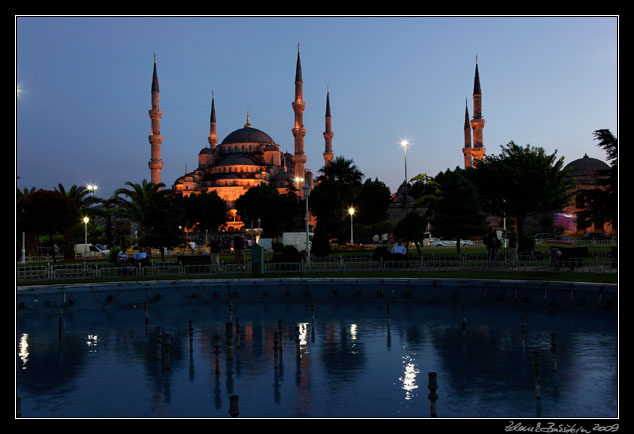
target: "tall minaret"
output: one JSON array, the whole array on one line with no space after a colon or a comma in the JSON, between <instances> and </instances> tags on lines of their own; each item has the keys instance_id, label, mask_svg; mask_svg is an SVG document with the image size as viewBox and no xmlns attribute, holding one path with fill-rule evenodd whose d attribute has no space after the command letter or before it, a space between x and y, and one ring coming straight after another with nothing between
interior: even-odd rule
<instances>
[{"instance_id":1,"label":"tall minaret","mask_svg":"<svg viewBox=\"0 0 634 434\"><path fill-rule=\"evenodd\" d=\"M464 146L463 150L464 158L464 162L465 168L472 166L472 150L471 135L471 131L467 101L465 99L465 112L464 135Z\"/></svg>"},{"instance_id":2,"label":"tall minaret","mask_svg":"<svg viewBox=\"0 0 634 434\"><path fill-rule=\"evenodd\" d=\"M218 139L216 133L216 119L214 101L214 94L212 90L212 102L211 106L210 125L210 133L208 139L209 144L211 150L215 150Z\"/></svg>"},{"instance_id":3,"label":"tall minaret","mask_svg":"<svg viewBox=\"0 0 634 434\"><path fill-rule=\"evenodd\" d=\"M474 83L473 99L474 109L474 115L471 121L471 126L473 130L473 146L472 153L474 162L475 164L475 160L483 159L486 149L483 144L483 129L485 122L484 118L482 118L482 96L480 86L477 56L476 57L476 65Z\"/></svg>"},{"instance_id":4,"label":"tall minaret","mask_svg":"<svg viewBox=\"0 0 634 434\"><path fill-rule=\"evenodd\" d=\"M160 120L163 112L159 109L159 86L157 74L156 59L156 55L154 55L154 67L151 92L152 97L151 102L152 107L149 111L149 116L151 120L151 133L149 137L149 141L151 145L151 158L148 164L151 171L151 183L156 184L161 183L161 170L163 166L163 162L160 158L160 148L162 141L162 137L160 134Z\"/></svg>"},{"instance_id":5,"label":"tall minaret","mask_svg":"<svg viewBox=\"0 0 634 434\"><path fill-rule=\"evenodd\" d=\"M298 48L295 83L295 99L292 103L295 116L294 127L292 131L294 138L294 155L291 157L294 164L294 172L295 178L305 178L305 174L304 165L307 159L304 153L304 137L306 133L303 122L303 112L305 108L305 103L303 100L303 86L299 48L299 43ZM304 186L302 181L299 185L299 196L303 197L302 187Z\"/></svg>"},{"instance_id":6,"label":"tall minaret","mask_svg":"<svg viewBox=\"0 0 634 434\"><path fill-rule=\"evenodd\" d=\"M331 129L331 117L329 97L329 89L327 92L326 108L325 119L325 130L323 134L325 141L325 151L323 155L325 162L325 167L327 167L333 158L332 143L332 138L334 134Z\"/></svg>"}]
</instances>

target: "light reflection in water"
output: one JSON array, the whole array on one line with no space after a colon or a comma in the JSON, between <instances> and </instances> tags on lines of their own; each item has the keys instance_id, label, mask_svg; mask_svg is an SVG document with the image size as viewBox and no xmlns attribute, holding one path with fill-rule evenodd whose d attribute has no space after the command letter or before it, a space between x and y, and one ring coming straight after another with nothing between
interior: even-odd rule
<instances>
[{"instance_id":1,"label":"light reflection in water","mask_svg":"<svg viewBox=\"0 0 634 434\"><path fill-rule=\"evenodd\" d=\"M413 395L413 391L417 389L416 378L420 372L413 361L413 358L409 355L403 356L404 371L403 376L398 379L402 384L402 389L405 390L405 399L410 400Z\"/></svg>"},{"instance_id":2,"label":"light reflection in water","mask_svg":"<svg viewBox=\"0 0 634 434\"><path fill-rule=\"evenodd\" d=\"M89 334L86 339L86 343L89 348L89 352L92 353L96 352L98 343L99 343L99 339L97 335Z\"/></svg>"},{"instance_id":3,"label":"light reflection in water","mask_svg":"<svg viewBox=\"0 0 634 434\"><path fill-rule=\"evenodd\" d=\"M524 311L470 306L466 334L461 328L461 306L394 305L389 324L385 327L383 305L316 305L317 316L312 318L310 309L298 303L279 307L234 303L234 314L242 319L241 345L233 347L233 360L222 363L228 351L223 339L216 366L214 336L225 332L225 306L158 307L151 311L149 334L141 312L120 307L101 312L71 311L64 313L70 325L58 340L57 311L22 312L16 337L19 359L18 377L24 417L226 417L230 394L239 395L241 417L428 417L427 372L439 371L439 415L446 417L535 417L534 373L527 349L545 348L542 364L542 407L539 416L614 415L616 410L616 325L604 318L565 312L528 311L528 332L520 334L520 318ZM285 326L278 365L273 364L273 330L278 330L280 317ZM558 333L557 371L550 370L548 349L552 330ZM171 335L170 369L166 369L166 348L156 338L155 325ZM108 402L94 397L94 377L104 386ZM195 326L192 352L187 324L192 319ZM386 349L385 340L391 336L392 344Z\"/></svg>"},{"instance_id":4,"label":"light reflection in water","mask_svg":"<svg viewBox=\"0 0 634 434\"><path fill-rule=\"evenodd\" d=\"M23 364L22 369L26 369L26 365L28 361L29 354L28 347L28 334L26 333L22 333L20 338L19 347L19 352L18 354Z\"/></svg>"}]
</instances>

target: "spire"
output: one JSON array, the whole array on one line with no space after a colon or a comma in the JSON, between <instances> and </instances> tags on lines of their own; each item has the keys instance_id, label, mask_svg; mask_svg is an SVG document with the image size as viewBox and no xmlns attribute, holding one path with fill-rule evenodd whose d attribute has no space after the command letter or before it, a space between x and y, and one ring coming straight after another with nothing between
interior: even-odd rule
<instances>
[{"instance_id":1,"label":"spire","mask_svg":"<svg viewBox=\"0 0 634 434\"><path fill-rule=\"evenodd\" d=\"M212 89L212 100L211 109L210 122L216 122L215 108L214 103L214 93Z\"/></svg>"},{"instance_id":2,"label":"spire","mask_svg":"<svg viewBox=\"0 0 634 434\"><path fill-rule=\"evenodd\" d=\"M468 109L468 103L466 98L465 101L465 119L464 128L466 129L470 128L469 114Z\"/></svg>"},{"instance_id":3,"label":"spire","mask_svg":"<svg viewBox=\"0 0 634 434\"><path fill-rule=\"evenodd\" d=\"M156 60L156 56L154 53L154 68L153 73L152 88L152 92L159 92L159 86L157 72Z\"/></svg>"},{"instance_id":4,"label":"spire","mask_svg":"<svg viewBox=\"0 0 634 434\"><path fill-rule=\"evenodd\" d=\"M249 110L247 110L247 118L246 122L244 126L246 128L251 128L252 126L249 121Z\"/></svg>"},{"instance_id":5,"label":"spire","mask_svg":"<svg viewBox=\"0 0 634 434\"><path fill-rule=\"evenodd\" d=\"M299 47L299 42L298 44L297 60L296 69L296 73L295 82L303 82L302 76L301 65Z\"/></svg>"},{"instance_id":6,"label":"spire","mask_svg":"<svg viewBox=\"0 0 634 434\"><path fill-rule=\"evenodd\" d=\"M325 166L328 166L334 155L332 149L332 139L334 135L331 129L331 116L329 96L329 88L327 91L326 109L325 118L325 130L323 134L325 141L325 151L323 155L325 163Z\"/></svg>"},{"instance_id":7,"label":"spire","mask_svg":"<svg viewBox=\"0 0 634 434\"><path fill-rule=\"evenodd\" d=\"M209 144L211 150L215 149L218 139L216 133L216 119L215 110L214 93L212 89L212 101L211 105L210 124L210 133L208 139Z\"/></svg>"},{"instance_id":8,"label":"spire","mask_svg":"<svg viewBox=\"0 0 634 434\"><path fill-rule=\"evenodd\" d=\"M475 71L474 88L473 94L476 95L481 95L480 83L479 76L478 66L477 59L477 55L476 57L476 67Z\"/></svg>"}]
</instances>

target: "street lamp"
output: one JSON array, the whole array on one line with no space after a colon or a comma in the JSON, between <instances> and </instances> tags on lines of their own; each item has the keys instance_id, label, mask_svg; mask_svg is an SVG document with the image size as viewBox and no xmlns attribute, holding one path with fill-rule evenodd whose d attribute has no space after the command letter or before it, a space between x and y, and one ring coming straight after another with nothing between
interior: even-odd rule
<instances>
[{"instance_id":1,"label":"street lamp","mask_svg":"<svg viewBox=\"0 0 634 434\"><path fill-rule=\"evenodd\" d=\"M305 200L305 206L306 212L305 210L306 226L306 261L307 265L310 265L310 251L309 228L309 207L308 200L310 193L310 187L306 183L303 187L304 196Z\"/></svg>"},{"instance_id":2,"label":"street lamp","mask_svg":"<svg viewBox=\"0 0 634 434\"><path fill-rule=\"evenodd\" d=\"M400 143L404 150L405 160L405 181L407 184L408 179L407 174L407 148L409 144L407 140L403 139Z\"/></svg>"},{"instance_id":3,"label":"street lamp","mask_svg":"<svg viewBox=\"0 0 634 434\"><path fill-rule=\"evenodd\" d=\"M88 257L87 256L87 225L89 221L89 217L87 216L86 215L83 219L83 221L85 225L85 234L84 253L84 258Z\"/></svg>"},{"instance_id":4,"label":"street lamp","mask_svg":"<svg viewBox=\"0 0 634 434\"><path fill-rule=\"evenodd\" d=\"M353 239L353 217L355 210L352 206L348 209L348 213L350 214L351 220L351 224L350 222L351 228L350 244L354 244Z\"/></svg>"},{"instance_id":5,"label":"street lamp","mask_svg":"<svg viewBox=\"0 0 634 434\"><path fill-rule=\"evenodd\" d=\"M296 187L299 193L299 187L300 183L304 181L304 178L300 177L295 177L294 180L296 183Z\"/></svg>"},{"instance_id":6,"label":"street lamp","mask_svg":"<svg viewBox=\"0 0 634 434\"><path fill-rule=\"evenodd\" d=\"M98 186L94 184L88 184L86 187L90 194L92 196L94 192L98 189Z\"/></svg>"},{"instance_id":7,"label":"street lamp","mask_svg":"<svg viewBox=\"0 0 634 434\"><path fill-rule=\"evenodd\" d=\"M404 154L405 158L404 160L405 176L405 192L404 196L405 206L405 214L407 215L408 211L407 194L408 177L407 174L407 148L409 144L407 140L403 139L400 143L404 150Z\"/></svg>"}]
</instances>

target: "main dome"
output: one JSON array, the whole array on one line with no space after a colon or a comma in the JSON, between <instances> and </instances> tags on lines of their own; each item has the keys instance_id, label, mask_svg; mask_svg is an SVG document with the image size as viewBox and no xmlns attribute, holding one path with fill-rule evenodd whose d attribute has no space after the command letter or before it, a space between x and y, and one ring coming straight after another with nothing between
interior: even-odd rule
<instances>
[{"instance_id":1,"label":"main dome","mask_svg":"<svg viewBox=\"0 0 634 434\"><path fill-rule=\"evenodd\" d=\"M273 144L274 142L272 138L269 135L262 131L252 127L245 127L234 131L224 138L221 144L246 143L269 144Z\"/></svg>"}]
</instances>

